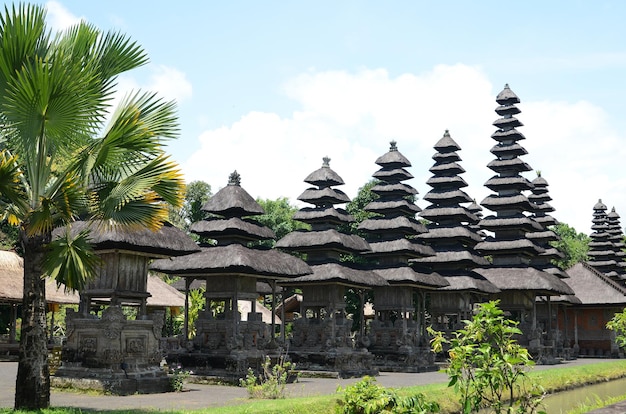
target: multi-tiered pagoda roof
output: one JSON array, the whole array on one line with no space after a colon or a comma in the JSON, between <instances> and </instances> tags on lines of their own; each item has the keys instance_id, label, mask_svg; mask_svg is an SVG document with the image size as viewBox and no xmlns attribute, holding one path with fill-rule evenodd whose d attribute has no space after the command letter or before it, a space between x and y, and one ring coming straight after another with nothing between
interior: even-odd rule
<instances>
[{"instance_id":1,"label":"multi-tiered pagoda roof","mask_svg":"<svg viewBox=\"0 0 626 414\"><path fill-rule=\"evenodd\" d=\"M202 247L200 252L169 260L159 260L152 263L151 268L156 271L183 276L214 276L243 275L260 278L277 279L289 278L311 273L311 269L301 260L288 254L275 250L251 248L246 245L250 242L271 239L275 237L273 231L251 218L265 213L262 207L241 187L239 174L235 171L229 178L228 185L221 189L203 205L202 210L209 214L208 218L191 224L191 231L205 238L209 238L215 240L215 245Z\"/></svg>"},{"instance_id":2,"label":"multi-tiered pagoda roof","mask_svg":"<svg viewBox=\"0 0 626 414\"><path fill-rule=\"evenodd\" d=\"M409 266L409 260L426 256L433 256L436 252L429 246L424 244L414 236L427 232L427 228L414 217L421 209L412 201L417 192L414 188L403 182L413 177L406 169L412 165L408 160L397 148L396 142L391 142L390 148L388 152L376 160L376 164L382 167L372 176L380 182L370 189L378 198L366 205L364 210L374 214L371 218L364 220L357 228L366 232L371 249L366 255L377 263L376 270L391 284L397 284L418 287L436 288L445 286L449 283L436 273L418 271Z\"/></svg>"},{"instance_id":3,"label":"multi-tiered pagoda roof","mask_svg":"<svg viewBox=\"0 0 626 414\"><path fill-rule=\"evenodd\" d=\"M293 218L310 225L312 230L300 230L289 233L276 242L276 248L305 254L307 263L314 269L312 274L294 279L289 283L296 285L333 283L356 287L378 286L387 284L381 277L372 271L361 270L350 266L341 260L343 255L357 255L370 250L369 244L361 237L339 231L337 227L355 220L345 210L336 208L335 205L350 202L349 197L342 191L333 187L344 184L340 176L329 167L330 158L324 157L322 167L307 176L304 181L314 186L306 189L297 199L311 204L315 207L304 207L295 214Z\"/></svg>"},{"instance_id":4,"label":"multi-tiered pagoda roof","mask_svg":"<svg viewBox=\"0 0 626 414\"><path fill-rule=\"evenodd\" d=\"M497 143L490 151L497 157L487 165L496 174L486 182L485 186L494 192L482 201L482 206L496 213L482 219L479 224L483 230L493 233L493 237L474 246L478 252L492 257L493 263L489 268L481 269L480 273L502 290L530 290L540 294L572 294L571 289L556 277L531 266L531 261L546 250L530 239L526 237L527 233L542 231L543 227L529 216L534 210L534 206L522 192L532 190L533 184L520 174L532 170L530 166L519 158L528 152L518 143L526 137L516 129L524 125L514 116L521 112L517 106L520 101L516 94L507 86L498 94L496 101L499 105L495 111L500 117L494 123L498 130L491 135Z\"/></svg>"},{"instance_id":5,"label":"multi-tiered pagoda roof","mask_svg":"<svg viewBox=\"0 0 626 414\"><path fill-rule=\"evenodd\" d=\"M538 172L538 177L532 181L533 186L532 193L528 197L534 207L533 219L542 226L542 230L533 232L527 233L527 237L535 242L544 249L543 253L533 259L534 266L549 273L553 274L561 278L565 278L569 277L566 273L553 264L553 260L561 259L565 256L560 251L551 245L551 243L559 240L558 235L548 227L558 224L558 221L549 214L555 210L548 202L552 200L549 195L548 188L548 182Z\"/></svg>"},{"instance_id":6,"label":"multi-tiered pagoda roof","mask_svg":"<svg viewBox=\"0 0 626 414\"><path fill-rule=\"evenodd\" d=\"M613 279L617 279L618 275L616 271L617 263L615 259L615 252L613 242L611 238L611 233L609 233L609 224L606 211L607 207L600 198L593 208L593 211L591 240L589 246L588 256L589 258L588 263L602 273Z\"/></svg>"},{"instance_id":7,"label":"multi-tiered pagoda roof","mask_svg":"<svg viewBox=\"0 0 626 414\"><path fill-rule=\"evenodd\" d=\"M432 188L423 198L432 203L419 214L430 222L427 226L428 231L419 235L419 239L430 245L435 250L436 255L414 260L420 265L440 274L451 284L441 290L466 291L494 293L499 290L479 274L471 271L471 268L489 266L488 261L474 251L474 246L483 239L471 225L478 224L479 218L464 205L473 201L462 189L468 185L460 175L466 171L459 164L461 159L457 152L461 149L446 130L443 137L434 145L436 152L432 158L436 161L430 171L434 174L427 182Z\"/></svg>"}]
</instances>

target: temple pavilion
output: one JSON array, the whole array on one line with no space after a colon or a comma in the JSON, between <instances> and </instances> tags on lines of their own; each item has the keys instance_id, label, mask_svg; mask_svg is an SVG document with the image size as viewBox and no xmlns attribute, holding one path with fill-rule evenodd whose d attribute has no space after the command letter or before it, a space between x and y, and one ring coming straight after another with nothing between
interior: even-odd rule
<instances>
[{"instance_id":1,"label":"temple pavilion","mask_svg":"<svg viewBox=\"0 0 626 414\"><path fill-rule=\"evenodd\" d=\"M353 321L347 318L345 297L349 290L362 298L361 291L375 287L388 285L387 281L372 270L361 269L352 258L370 250L369 244L361 237L340 231L340 227L355 220L345 210L334 207L350 201L345 193L333 187L344 184L343 179L329 166L330 158L324 157L322 166L307 176L304 181L313 186L306 189L297 199L314 206L301 208L293 218L310 225L310 230L293 231L276 242L276 248L303 255L313 270L312 274L298 277L280 284L300 288L303 293L299 318L294 319L289 351L290 358L301 368L336 372L343 377L370 375L378 373L373 364L373 355L367 351L360 337L355 339L351 332ZM362 320L362 314L355 316ZM362 313L363 306L362 302L360 308Z\"/></svg>"},{"instance_id":2,"label":"temple pavilion","mask_svg":"<svg viewBox=\"0 0 626 414\"><path fill-rule=\"evenodd\" d=\"M258 369L267 356L272 358L280 356L282 349L275 339L275 327L263 321L261 313L256 310L258 294L257 282L268 281L275 289L276 281L293 278L311 273L309 266L300 259L279 251L250 245L250 243L274 238L274 232L253 218L264 213L262 207L242 188L240 175L236 171L229 176L228 185L222 188L203 205L202 210L209 216L191 225L191 231L206 239L215 241L213 245L204 245L199 252L168 260L158 260L152 263L151 269L160 272L185 278L187 287L196 279L204 280L206 288L204 310L199 314L194 326L195 336L176 353L170 353L169 358L183 364L186 368L209 374L228 377L241 377L249 368ZM251 302L250 311L242 321L238 304L241 300Z\"/></svg>"}]
</instances>

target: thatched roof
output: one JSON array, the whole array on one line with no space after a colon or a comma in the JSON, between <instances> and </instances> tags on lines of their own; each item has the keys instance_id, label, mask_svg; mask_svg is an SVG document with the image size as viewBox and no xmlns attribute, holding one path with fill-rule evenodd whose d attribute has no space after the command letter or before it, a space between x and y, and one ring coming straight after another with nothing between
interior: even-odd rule
<instances>
[{"instance_id":1,"label":"thatched roof","mask_svg":"<svg viewBox=\"0 0 626 414\"><path fill-rule=\"evenodd\" d=\"M389 170L382 169L374 173L372 176L377 179L389 182L396 181L401 181L410 179L414 178L412 174L403 168L397 168Z\"/></svg>"},{"instance_id":2,"label":"thatched roof","mask_svg":"<svg viewBox=\"0 0 626 414\"><path fill-rule=\"evenodd\" d=\"M411 260L411 262L426 264L435 264L454 265L458 266L464 264L472 267L483 266L488 266L489 262L482 256L475 254L471 251L465 250L453 250L445 251L436 251L436 255Z\"/></svg>"},{"instance_id":3,"label":"thatched roof","mask_svg":"<svg viewBox=\"0 0 626 414\"><path fill-rule=\"evenodd\" d=\"M459 270L459 274L441 274L449 284L449 285L440 289L441 291L450 292L454 292L463 291L483 293L488 294L492 294L500 292L498 288L481 275L475 272Z\"/></svg>"},{"instance_id":4,"label":"thatched roof","mask_svg":"<svg viewBox=\"0 0 626 414\"><path fill-rule=\"evenodd\" d=\"M376 273L383 277L390 285L400 285L416 287L433 288L441 288L449 284L444 278L437 273L427 273L415 271L415 270L408 266L403 266L399 267L396 267L380 269L376 269Z\"/></svg>"},{"instance_id":5,"label":"thatched roof","mask_svg":"<svg viewBox=\"0 0 626 414\"><path fill-rule=\"evenodd\" d=\"M18 255L11 251L0 251L0 303L21 303L23 294L23 259ZM157 275L149 275L147 286L147 290L151 295L147 300L147 306L164 307L180 307L184 306L184 296L174 288L163 281ZM78 304L80 300L78 292L66 292L64 286L57 287L56 282L52 279L48 278L46 281L46 300L48 303L67 304Z\"/></svg>"},{"instance_id":6,"label":"thatched roof","mask_svg":"<svg viewBox=\"0 0 626 414\"><path fill-rule=\"evenodd\" d=\"M236 217L232 217L227 219L217 218L211 218L192 223L190 227L191 231L202 236L217 239L224 237L229 237L236 236L247 239L254 240L264 240L276 238L274 232L267 227L255 221L242 219Z\"/></svg>"},{"instance_id":7,"label":"thatched roof","mask_svg":"<svg viewBox=\"0 0 626 414\"><path fill-rule=\"evenodd\" d=\"M185 303L185 296L175 288L164 281L159 276L149 273L147 283L147 291L152 295L147 298L147 306L158 307L184 307Z\"/></svg>"},{"instance_id":8,"label":"thatched roof","mask_svg":"<svg viewBox=\"0 0 626 414\"><path fill-rule=\"evenodd\" d=\"M177 256L191 253L200 250L193 240L181 230L168 223L164 224L159 230L155 231L145 228L119 226L111 226L99 221L92 222L78 221L70 225L70 234L75 235L86 228L90 228L90 240L96 250L124 250L147 254L153 257L162 257ZM53 233L53 237L59 237L66 228L56 228Z\"/></svg>"},{"instance_id":9,"label":"thatched roof","mask_svg":"<svg viewBox=\"0 0 626 414\"><path fill-rule=\"evenodd\" d=\"M282 284L296 286L330 284L339 284L354 287L364 287L385 286L389 284L376 272L369 270L365 270L355 269L339 263L326 263L328 264L315 265L311 266L313 273L308 275L299 277L288 281L280 282Z\"/></svg>"},{"instance_id":10,"label":"thatched roof","mask_svg":"<svg viewBox=\"0 0 626 414\"><path fill-rule=\"evenodd\" d=\"M288 278L308 274L312 271L304 261L288 254L277 250L266 250L252 249L236 244L224 246L216 246L204 248L199 252L181 257L157 260L152 263L150 269L164 273L182 276L192 276L214 275L218 276L239 275L246 275L256 277L279 278Z\"/></svg>"},{"instance_id":11,"label":"thatched roof","mask_svg":"<svg viewBox=\"0 0 626 414\"><path fill-rule=\"evenodd\" d=\"M570 277L563 280L572 289L583 305L591 305L618 304L623 307L626 303L626 289L604 275L589 264L584 262L579 262L565 271Z\"/></svg>"},{"instance_id":12,"label":"thatched roof","mask_svg":"<svg viewBox=\"0 0 626 414\"><path fill-rule=\"evenodd\" d=\"M388 168L399 167L410 167L411 165L410 161L403 155L399 152L397 148L397 144L395 141L391 141L389 151L385 154L376 159L375 163L380 166Z\"/></svg>"},{"instance_id":13,"label":"thatched roof","mask_svg":"<svg viewBox=\"0 0 626 414\"><path fill-rule=\"evenodd\" d=\"M473 240L474 244L482 242L482 238L468 227L460 225L452 227L437 227L433 225L428 227L428 232L418 235L419 239L430 243L437 240L453 239L455 240L469 242Z\"/></svg>"},{"instance_id":14,"label":"thatched roof","mask_svg":"<svg viewBox=\"0 0 626 414\"><path fill-rule=\"evenodd\" d=\"M397 232L409 234L416 234L423 233L427 231L426 227L415 219L404 216L394 217L395 218L377 217L367 219L360 223L358 227L359 230L363 230L371 232Z\"/></svg>"},{"instance_id":15,"label":"thatched roof","mask_svg":"<svg viewBox=\"0 0 626 414\"><path fill-rule=\"evenodd\" d=\"M304 207L293 214L293 219L309 223L317 222L330 223L337 223L337 224L354 222L354 217L341 208L325 207Z\"/></svg>"},{"instance_id":16,"label":"thatched roof","mask_svg":"<svg viewBox=\"0 0 626 414\"><path fill-rule=\"evenodd\" d=\"M310 174L305 178L304 182L320 187L328 187L332 186L343 185L344 183L343 179L334 171L329 167L330 158L324 156L323 161L323 166Z\"/></svg>"},{"instance_id":17,"label":"thatched roof","mask_svg":"<svg viewBox=\"0 0 626 414\"><path fill-rule=\"evenodd\" d=\"M0 250L0 303L21 303L23 298L24 281L23 277L24 271L23 262L23 258L13 251L8 251ZM69 304L75 304L79 303L79 296L75 293L68 293L64 292L64 287L57 288L55 280L50 279L46 279L46 299L48 303Z\"/></svg>"},{"instance_id":18,"label":"thatched roof","mask_svg":"<svg viewBox=\"0 0 626 414\"><path fill-rule=\"evenodd\" d=\"M402 183L390 183L383 181L376 185L371 188L371 192L381 196L388 196L392 194L398 194L404 196L409 195L413 195L418 194L418 191L410 185Z\"/></svg>"},{"instance_id":19,"label":"thatched roof","mask_svg":"<svg viewBox=\"0 0 626 414\"><path fill-rule=\"evenodd\" d=\"M276 247L288 250L301 251L308 251L312 248L318 248L323 247L327 249L334 249L349 252L363 252L371 250L368 243L360 237L355 235L342 233L334 229L320 231L292 231L276 242Z\"/></svg>"},{"instance_id":20,"label":"thatched roof","mask_svg":"<svg viewBox=\"0 0 626 414\"><path fill-rule=\"evenodd\" d=\"M258 215L264 214L264 210L248 192L240 186L240 181L239 176L236 171L229 176L229 182L227 186L222 188L214 195L202 206L202 210L210 213L228 217L240 217Z\"/></svg>"},{"instance_id":21,"label":"thatched roof","mask_svg":"<svg viewBox=\"0 0 626 414\"><path fill-rule=\"evenodd\" d=\"M416 243L406 238L402 238L400 239L387 241L375 242L370 242L371 252L366 254L379 255L386 255L389 253L411 257L434 256L435 252L432 247Z\"/></svg>"},{"instance_id":22,"label":"thatched roof","mask_svg":"<svg viewBox=\"0 0 626 414\"><path fill-rule=\"evenodd\" d=\"M564 281L553 275L531 267L494 267L486 268L478 268L474 270L502 291L512 290L533 291L538 294L545 295L571 295L575 293Z\"/></svg>"},{"instance_id":23,"label":"thatched roof","mask_svg":"<svg viewBox=\"0 0 626 414\"><path fill-rule=\"evenodd\" d=\"M347 203L351 200L343 191L333 188L328 187L324 188L307 188L297 199L301 201L316 205L329 204L342 204Z\"/></svg>"}]
</instances>

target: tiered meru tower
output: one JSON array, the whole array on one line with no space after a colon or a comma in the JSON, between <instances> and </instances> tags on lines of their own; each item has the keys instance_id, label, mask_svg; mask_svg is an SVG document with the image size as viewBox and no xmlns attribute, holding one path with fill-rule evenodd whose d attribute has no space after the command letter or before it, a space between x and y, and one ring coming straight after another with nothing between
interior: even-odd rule
<instances>
[{"instance_id":1,"label":"tiered meru tower","mask_svg":"<svg viewBox=\"0 0 626 414\"><path fill-rule=\"evenodd\" d=\"M457 152L461 149L446 130L443 136L434 146L436 152L433 156L435 163L430 169L433 175L427 182L432 188L423 198L432 203L420 213L421 217L429 221L427 226L428 231L418 237L435 249L436 255L415 260L415 262L443 276L450 285L430 293L430 308L433 319L433 327L438 331L449 332L462 328L462 321L471 318L475 302L483 302L489 294L500 292L495 286L472 269L489 265L488 261L474 250L474 246L483 240L475 226L480 220L469 208L473 201L462 189L468 185L460 175L465 172L459 163L461 159Z\"/></svg>"},{"instance_id":2,"label":"tiered meru tower","mask_svg":"<svg viewBox=\"0 0 626 414\"><path fill-rule=\"evenodd\" d=\"M542 231L543 227L529 216L535 209L523 192L532 190L533 186L521 173L531 171L531 167L519 157L528 153L518 142L526 138L516 129L523 124L514 116L521 112L516 105L521 101L507 85L496 97L497 104L496 113L501 117L493 123L499 129L491 136L497 143L490 151L497 157L487 166L497 174L486 182L485 186L494 192L482 201L482 206L496 213L482 219L479 224L483 230L493 233L493 236L476 245L476 251L492 258L492 266L477 271L502 291L498 296L501 300L501 307L511 313L512 317L520 322L520 327L524 333L520 341L523 345L528 345L539 363L543 357L549 358L553 350L546 350L542 334L543 330L537 326L535 301L537 296L557 296L563 294L573 294L572 290L557 277L534 267L533 263L538 255L544 253L544 249L526 236L527 233Z\"/></svg>"},{"instance_id":3,"label":"tiered meru tower","mask_svg":"<svg viewBox=\"0 0 626 414\"><path fill-rule=\"evenodd\" d=\"M615 280L617 276L615 269L617 265L615 259L613 242L611 240L611 236L609 232L609 225L606 211L607 207L600 198L593 208L591 241L589 244L589 250L588 255L589 259L588 263L602 273Z\"/></svg>"},{"instance_id":4,"label":"tiered meru tower","mask_svg":"<svg viewBox=\"0 0 626 414\"><path fill-rule=\"evenodd\" d=\"M409 264L410 259L434 255L432 248L420 242L416 236L427 231L424 225L418 222L415 216L420 210L413 200L417 192L414 188L403 182L413 177L406 169L412 165L398 149L395 142L391 142L389 151L374 162L381 168L372 175L379 182L370 189L378 197L364 207L367 212L374 213L372 217L360 223L358 229L366 232L371 251L363 255L374 263L373 267L390 285L374 288L374 308L376 315L369 327L369 348L376 356L376 364L383 370L414 372L434 369L434 356L428 346L428 341L425 337L425 291L442 287L448 284L441 276L435 273L418 271Z\"/></svg>"},{"instance_id":5,"label":"tiered meru tower","mask_svg":"<svg viewBox=\"0 0 626 414\"><path fill-rule=\"evenodd\" d=\"M623 240L623 233L620 223L620 217L613 207L611 212L607 214L607 206L600 200L593 206L593 212L591 241L589 244L589 264L615 281L622 285L626 284L626 262L624 262L625 253L623 251L624 245Z\"/></svg>"},{"instance_id":6,"label":"tiered meru tower","mask_svg":"<svg viewBox=\"0 0 626 414\"><path fill-rule=\"evenodd\" d=\"M343 179L329 167L330 158L325 157L321 168L308 175L304 181L313 186L305 190L297 199L315 206L303 208L294 215L294 219L310 224L312 230L292 231L276 243L276 248L303 254L314 272L310 275L299 277L284 284L302 289L302 300L300 318L294 321L289 355L301 368L334 371L343 377L358 376L376 373L372 355L364 347L355 347L351 334L352 321L347 318L345 297L347 289L359 291L376 286L387 285L386 281L372 270L361 270L342 259L346 256L357 255L370 250L368 243L359 236L346 234L338 230L339 227L354 220L345 210L336 208L335 205L347 203L349 199L345 193L332 187L344 184Z\"/></svg>"},{"instance_id":7,"label":"tiered meru tower","mask_svg":"<svg viewBox=\"0 0 626 414\"><path fill-rule=\"evenodd\" d=\"M256 311L258 281L267 281L274 287L277 280L292 278L311 273L311 269L300 259L280 251L248 247L249 242L274 239L274 232L253 218L264 213L262 207L240 186L240 175L236 171L229 176L228 185L222 188L203 205L202 209L208 217L192 224L191 230L202 237L216 241L213 245L203 246L201 251L172 260L157 260L150 266L153 270L186 278L187 292L194 279L204 280L206 285L204 311L200 312L195 323L195 337L179 354L171 353L169 359L178 359L186 367L200 373L237 378L245 374L249 366L257 370L268 355L271 359L279 356L281 351L275 341L275 330L262 320L261 313ZM251 312L242 317L239 308L239 301L249 301ZM188 318L186 313L185 324L188 333Z\"/></svg>"},{"instance_id":8,"label":"tiered meru tower","mask_svg":"<svg viewBox=\"0 0 626 414\"><path fill-rule=\"evenodd\" d=\"M609 226L608 231L610 235L610 239L613 244L613 249L615 253L617 280L622 284L626 284L626 263L624 260L626 257L626 252L623 251L626 247L624 240L624 234L620 222L620 217L613 206L611 211L607 216Z\"/></svg>"}]
</instances>

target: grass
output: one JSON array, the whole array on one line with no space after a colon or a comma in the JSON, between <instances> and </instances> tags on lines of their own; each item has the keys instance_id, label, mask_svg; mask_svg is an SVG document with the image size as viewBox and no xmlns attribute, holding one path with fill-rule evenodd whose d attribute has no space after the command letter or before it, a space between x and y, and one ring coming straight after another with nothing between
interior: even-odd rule
<instances>
[{"instance_id":1,"label":"grass","mask_svg":"<svg viewBox=\"0 0 626 414\"><path fill-rule=\"evenodd\" d=\"M172 411L168 413L222 414L335 414L338 400L342 398L342 392L336 394L311 397L290 398L275 400L250 400L241 404L190 411L184 410ZM574 367L558 367L533 371L528 374L531 378L541 384L548 393L552 393L575 388L590 384L626 377L626 360L611 360L606 362ZM444 414L458 413L460 407L457 398L452 389L443 384L431 384L422 386L408 387L397 389L398 393L402 395L413 395L421 392L430 400L438 401ZM603 401L589 401L589 404L572 414L579 414L626 399L626 394L622 397L612 398ZM41 414L77 414L86 413L83 409L53 408L41 412ZM111 414L120 414L124 413L135 414L150 412L146 410L126 410L122 411L106 411ZM0 413L15 413L9 409L0 409ZM180 398L185 398L183 393Z\"/></svg>"}]
</instances>

